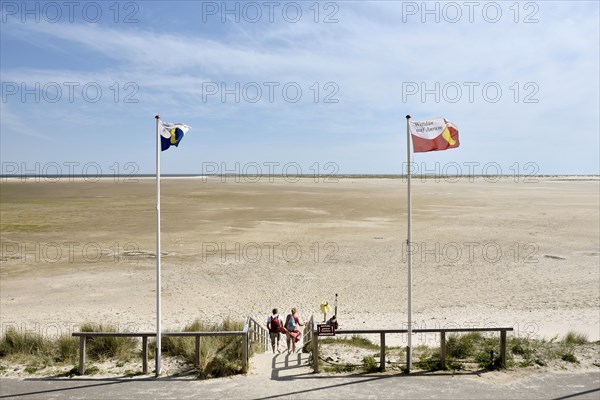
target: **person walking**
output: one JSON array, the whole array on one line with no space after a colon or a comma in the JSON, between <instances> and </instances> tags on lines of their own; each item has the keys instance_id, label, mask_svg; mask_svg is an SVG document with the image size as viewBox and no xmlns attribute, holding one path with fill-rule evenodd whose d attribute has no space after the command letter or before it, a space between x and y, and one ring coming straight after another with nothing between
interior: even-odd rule
<instances>
[{"instance_id":1,"label":"person walking","mask_svg":"<svg viewBox=\"0 0 600 400\"><path fill-rule=\"evenodd\" d=\"M280 353L279 345L281 333L283 329L284 322L282 318L278 313L278 309L274 308L272 311L272 315L268 317L267 322L267 327L269 331L272 349L274 353Z\"/></svg>"},{"instance_id":2,"label":"person walking","mask_svg":"<svg viewBox=\"0 0 600 400\"><path fill-rule=\"evenodd\" d=\"M296 344L301 340L302 336L302 331L300 327L305 325L302 321L297 312L295 307L291 309L291 313L287 315L285 323L285 327L287 338L286 338L288 349L288 353L290 353L290 349L291 347L291 352L296 353Z\"/></svg>"}]
</instances>

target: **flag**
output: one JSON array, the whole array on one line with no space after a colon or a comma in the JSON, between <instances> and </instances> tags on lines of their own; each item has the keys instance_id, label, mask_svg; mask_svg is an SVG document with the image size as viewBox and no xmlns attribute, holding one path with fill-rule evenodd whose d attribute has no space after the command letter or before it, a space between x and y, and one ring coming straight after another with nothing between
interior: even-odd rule
<instances>
[{"instance_id":1,"label":"flag","mask_svg":"<svg viewBox=\"0 0 600 400\"><path fill-rule=\"evenodd\" d=\"M181 123L171 123L160 121L161 151L165 151L172 145L177 147L179 143L182 139L184 135L188 132L191 127Z\"/></svg>"},{"instance_id":2,"label":"flag","mask_svg":"<svg viewBox=\"0 0 600 400\"><path fill-rule=\"evenodd\" d=\"M415 121L409 120L414 152L424 152L444 150L459 147L458 128L449 121L444 118L436 118L431 120Z\"/></svg>"}]
</instances>

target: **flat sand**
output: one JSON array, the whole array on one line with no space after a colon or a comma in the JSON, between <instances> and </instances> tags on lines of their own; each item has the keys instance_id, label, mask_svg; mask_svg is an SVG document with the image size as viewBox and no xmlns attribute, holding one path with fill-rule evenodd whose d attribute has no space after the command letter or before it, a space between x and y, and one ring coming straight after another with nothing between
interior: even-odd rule
<instances>
[{"instance_id":1,"label":"flat sand","mask_svg":"<svg viewBox=\"0 0 600 400\"><path fill-rule=\"evenodd\" d=\"M264 321L274 306L285 312L295 305L305 320L312 314L322 319L318 305L339 295L339 319L343 328L407 327L407 268L405 242L407 235L406 179L344 178L330 183L319 179L213 177L192 179L162 179L162 297L164 329L177 330L196 319L214 323L226 317L241 319L249 315ZM600 338L600 183L597 177L589 179L538 178L526 183L523 178L435 180L413 179L413 320L418 328L497 326L514 326L515 334L549 338L573 330L588 334L592 341ZM156 302L156 258L155 182L148 178L134 182L59 180L3 180L0 184L1 219L0 316L3 332L11 326L52 335L73 331L85 321L113 323L121 330L155 330Z\"/></svg>"}]
</instances>

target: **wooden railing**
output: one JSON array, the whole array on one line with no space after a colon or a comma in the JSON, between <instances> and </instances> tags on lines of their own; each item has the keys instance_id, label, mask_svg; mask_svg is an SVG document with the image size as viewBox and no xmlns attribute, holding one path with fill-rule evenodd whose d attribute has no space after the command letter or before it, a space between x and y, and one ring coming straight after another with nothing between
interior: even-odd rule
<instances>
[{"instance_id":1,"label":"wooden railing","mask_svg":"<svg viewBox=\"0 0 600 400\"><path fill-rule=\"evenodd\" d=\"M242 348L242 365L243 373L246 373L248 368L249 363L250 347L252 343L257 343L261 344L264 350L268 350L269 342L269 333L267 329L251 317L247 317L242 333L244 332Z\"/></svg>"},{"instance_id":2,"label":"wooden railing","mask_svg":"<svg viewBox=\"0 0 600 400\"><path fill-rule=\"evenodd\" d=\"M314 322L314 315L311 315L310 319L308 321L305 325L303 332L303 349L306 345L306 344L310 343L313 341L314 333L315 329L316 331L316 326Z\"/></svg>"},{"instance_id":3,"label":"wooden railing","mask_svg":"<svg viewBox=\"0 0 600 400\"><path fill-rule=\"evenodd\" d=\"M441 368L445 370L446 364L446 333L453 333L476 332L500 332L500 363L503 368L506 364L506 358L507 332L513 330L513 328L459 328L437 329L412 329L413 333L440 333L440 358ZM337 335L358 334L380 334L380 371L385 371L385 334L405 334L409 331L405 329L372 329L368 330L364 329L350 329L348 330L338 330L334 333ZM312 337L312 368L315 373L319 373L318 339L316 323L314 326ZM410 357L407 352L407 358Z\"/></svg>"},{"instance_id":4,"label":"wooden railing","mask_svg":"<svg viewBox=\"0 0 600 400\"><path fill-rule=\"evenodd\" d=\"M162 336L178 337L195 337L195 352L194 363L197 367L201 365L201 337L234 336L242 336L242 353L241 360L243 373L247 373L249 363L250 347L252 343L258 343L263 346L265 350L268 348L269 335L267 329L261 325L251 317L247 317L242 331L219 331L197 332L168 332L162 333ZM85 374L86 352L86 342L87 338L98 337L127 337L142 338L142 373L148 374L148 337L156 337L156 332L74 332L72 336L80 338L79 355L79 375Z\"/></svg>"}]
</instances>

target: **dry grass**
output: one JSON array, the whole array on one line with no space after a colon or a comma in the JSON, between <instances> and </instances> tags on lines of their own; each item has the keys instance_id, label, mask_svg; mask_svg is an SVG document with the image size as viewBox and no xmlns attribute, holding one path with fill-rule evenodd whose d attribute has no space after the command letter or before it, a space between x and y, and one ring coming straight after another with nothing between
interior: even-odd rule
<instances>
[{"instance_id":1,"label":"dry grass","mask_svg":"<svg viewBox=\"0 0 600 400\"><path fill-rule=\"evenodd\" d=\"M0 360L5 361L1 369L6 370L6 364L17 363L25 365L25 372L32 374L45 367L54 366L75 365L66 375L76 375L79 346L79 339L71 336L64 336L54 339L46 338L39 334L9 329L0 340ZM241 352L242 340L241 336L217 336L213 337L203 337L201 343L202 365L196 367L192 365L195 359L195 337L163 337L163 353L168 356L181 357L186 360L199 378L207 378L233 375L241 372ZM116 360L118 365L138 359L140 350L139 339L127 337L91 337L86 339L86 352L89 358L97 361ZM196 321L182 329L188 332L239 331L243 329L243 322L226 319L220 324L206 324ZM117 332L116 328L111 325L91 323L85 323L80 328L80 332ZM87 375L94 371L99 372L97 367L89 366L86 370ZM155 344L150 343L150 358L154 357ZM256 346L251 346L251 352L259 351Z\"/></svg>"},{"instance_id":2,"label":"dry grass","mask_svg":"<svg viewBox=\"0 0 600 400\"><path fill-rule=\"evenodd\" d=\"M201 365L196 367L196 375L200 378L206 378L228 376L241 373L242 369L241 360L241 356L242 340L241 336L210 336L201 338ZM164 337L162 346L165 354L173 356L182 356L191 366L195 361L195 337ZM226 319L222 324L205 324L197 320L191 324L184 327L182 331L187 332L235 331L241 331L243 328L243 322Z\"/></svg>"},{"instance_id":3,"label":"dry grass","mask_svg":"<svg viewBox=\"0 0 600 400\"><path fill-rule=\"evenodd\" d=\"M48 339L39 334L28 332L20 332L13 328L9 328L0 340L0 359L10 362L22 363L26 365L25 370L29 373L33 373L42 368L53 365L62 365L72 363L77 359L78 349L79 344L77 339L70 336L62 336L54 340Z\"/></svg>"}]
</instances>

